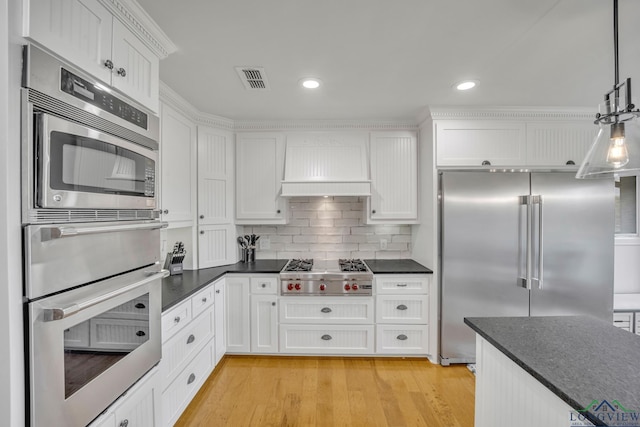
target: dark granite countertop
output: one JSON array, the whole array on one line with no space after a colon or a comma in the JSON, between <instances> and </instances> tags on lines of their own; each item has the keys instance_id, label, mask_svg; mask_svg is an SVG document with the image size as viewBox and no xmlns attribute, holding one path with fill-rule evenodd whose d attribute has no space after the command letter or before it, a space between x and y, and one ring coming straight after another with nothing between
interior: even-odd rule
<instances>
[{"instance_id":1,"label":"dark granite countertop","mask_svg":"<svg viewBox=\"0 0 640 427\"><path fill-rule=\"evenodd\" d=\"M248 274L262 273L265 274L274 274L280 272L288 260L270 259L265 260L256 260L255 263L243 263L239 262L235 264L197 270L186 270L180 275L170 276L162 280L162 311L165 311L196 292L208 284L229 273Z\"/></svg>"},{"instance_id":2,"label":"dark granite countertop","mask_svg":"<svg viewBox=\"0 0 640 427\"><path fill-rule=\"evenodd\" d=\"M431 274L434 272L426 267L411 259L365 259L364 261L368 266L371 271L375 274Z\"/></svg>"},{"instance_id":3,"label":"dark granite countertop","mask_svg":"<svg viewBox=\"0 0 640 427\"><path fill-rule=\"evenodd\" d=\"M615 399L626 408L640 414L640 336L620 329L607 322L587 316L561 316L552 317L465 318L465 323L573 408L577 410L587 407L593 400L611 402ZM593 412L588 412L587 417L596 425L608 425Z\"/></svg>"}]
</instances>

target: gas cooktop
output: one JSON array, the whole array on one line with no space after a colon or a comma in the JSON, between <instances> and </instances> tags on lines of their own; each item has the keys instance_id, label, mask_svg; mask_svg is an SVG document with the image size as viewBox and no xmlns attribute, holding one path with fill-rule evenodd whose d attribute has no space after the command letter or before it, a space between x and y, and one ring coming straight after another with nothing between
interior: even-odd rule
<instances>
[{"instance_id":1,"label":"gas cooktop","mask_svg":"<svg viewBox=\"0 0 640 427\"><path fill-rule=\"evenodd\" d=\"M373 274L362 260L356 259L322 260L304 259L292 259L285 266L280 274L282 295L293 295L297 294L312 295L371 295Z\"/></svg>"}]
</instances>

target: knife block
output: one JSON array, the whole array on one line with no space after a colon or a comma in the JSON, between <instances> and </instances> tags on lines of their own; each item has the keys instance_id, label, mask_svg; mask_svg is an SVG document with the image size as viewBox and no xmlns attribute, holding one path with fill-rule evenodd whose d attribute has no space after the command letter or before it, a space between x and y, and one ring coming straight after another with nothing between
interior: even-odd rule
<instances>
[{"instance_id":1,"label":"knife block","mask_svg":"<svg viewBox=\"0 0 640 427\"><path fill-rule=\"evenodd\" d=\"M183 272L183 263L181 262L173 262L173 254L171 253L167 253L167 254L164 265L164 269L169 271L171 276L176 275L182 274Z\"/></svg>"}]
</instances>

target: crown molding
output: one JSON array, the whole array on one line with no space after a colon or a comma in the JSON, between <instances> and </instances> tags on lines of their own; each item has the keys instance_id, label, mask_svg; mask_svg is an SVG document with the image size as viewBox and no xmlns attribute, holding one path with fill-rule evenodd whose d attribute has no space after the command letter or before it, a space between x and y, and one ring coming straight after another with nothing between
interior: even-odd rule
<instances>
[{"instance_id":1,"label":"crown molding","mask_svg":"<svg viewBox=\"0 0 640 427\"><path fill-rule=\"evenodd\" d=\"M486 120L490 119L511 120L555 120L594 121L595 113L593 110L582 107L491 107L480 107L470 108L445 106L447 107L430 107L431 118L434 120Z\"/></svg>"},{"instance_id":2,"label":"crown molding","mask_svg":"<svg viewBox=\"0 0 640 427\"><path fill-rule=\"evenodd\" d=\"M297 120L275 121L264 120L260 121L248 120L239 120L234 122L234 129L240 131L262 131L266 130L315 131L340 130L417 130L417 124L413 121L388 121L366 120L361 121L357 120Z\"/></svg>"},{"instance_id":3,"label":"crown molding","mask_svg":"<svg viewBox=\"0 0 640 427\"><path fill-rule=\"evenodd\" d=\"M233 132L235 129L234 121L223 117L210 114L203 113L199 113L195 120L198 125L202 125L225 130Z\"/></svg>"},{"instance_id":4,"label":"crown molding","mask_svg":"<svg viewBox=\"0 0 640 427\"><path fill-rule=\"evenodd\" d=\"M175 45L156 23L139 4L136 0L99 0L106 8L130 30L139 37L142 42L148 47L161 59L165 58L178 49Z\"/></svg>"}]
</instances>

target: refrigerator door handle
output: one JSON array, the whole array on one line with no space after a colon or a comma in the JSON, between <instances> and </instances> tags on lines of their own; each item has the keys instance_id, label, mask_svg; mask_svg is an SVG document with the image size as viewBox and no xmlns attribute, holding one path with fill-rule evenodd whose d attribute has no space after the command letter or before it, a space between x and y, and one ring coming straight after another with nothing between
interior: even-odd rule
<instances>
[{"instance_id":1,"label":"refrigerator door handle","mask_svg":"<svg viewBox=\"0 0 640 427\"><path fill-rule=\"evenodd\" d=\"M543 232L543 201L541 195L537 195L532 197L534 205L535 203L538 207L538 226L537 230L538 236L538 251L537 255L538 259L537 272L537 277L538 289L543 290L543 261L544 257Z\"/></svg>"},{"instance_id":2,"label":"refrigerator door handle","mask_svg":"<svg viewBox=\"0 0 640 427\"><path fill-rule=\"evenodd\" d=\"M531 255L532 231L532 213L531 196L525 195L520 197L520 205L524 206L526 211L525 243L525 247L521 254L525 257L524 263L521 262L520 265L524 264L525 268L525 275L518 278L518 284L522 287L528 290L531 290L532 273L532 259ZM520 233L522 233L522 229L520 229Z\"/></svg>"}]
</instances>

